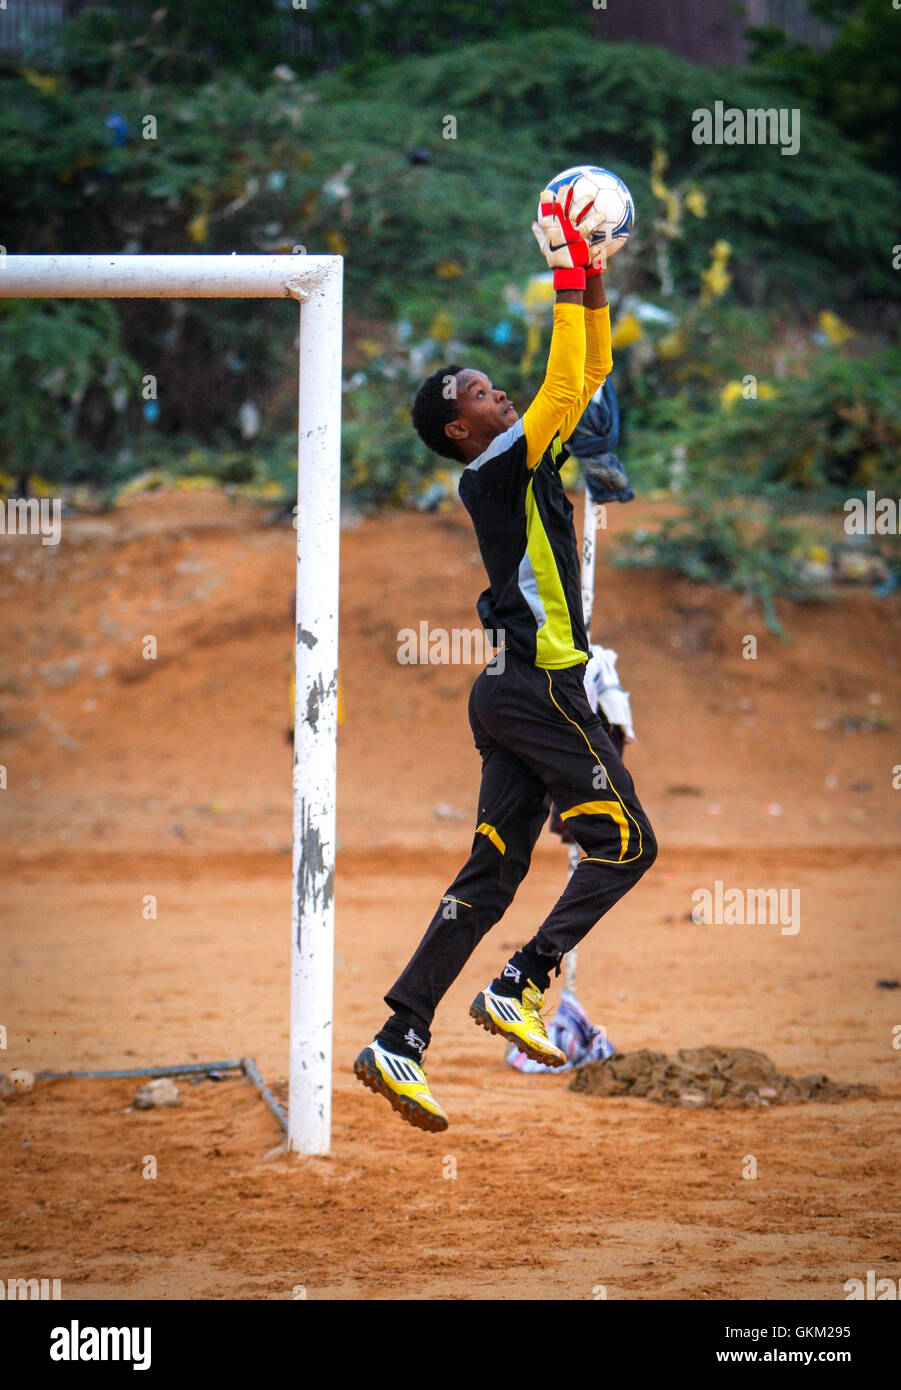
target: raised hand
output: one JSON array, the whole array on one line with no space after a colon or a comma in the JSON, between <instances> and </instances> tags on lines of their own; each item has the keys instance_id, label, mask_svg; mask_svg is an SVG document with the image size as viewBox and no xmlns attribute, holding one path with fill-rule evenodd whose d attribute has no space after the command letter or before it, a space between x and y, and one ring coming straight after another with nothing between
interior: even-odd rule
<instances>
[{"instance_id":1,"label":"raised hand","mask_svg":"<svg viewBox=\"0 0 901 1390\"><path fill-rule=\"evenodd\" d=\"M591 197L575 200L575 180L556 191L544 190L539 197L537 221L532 223L532 230L549 267L554 271L554 289L585 289L586 269L590 263L590 255L585 233L579 228L589 218L594 204Z\"/></svg>"}]
</instances>

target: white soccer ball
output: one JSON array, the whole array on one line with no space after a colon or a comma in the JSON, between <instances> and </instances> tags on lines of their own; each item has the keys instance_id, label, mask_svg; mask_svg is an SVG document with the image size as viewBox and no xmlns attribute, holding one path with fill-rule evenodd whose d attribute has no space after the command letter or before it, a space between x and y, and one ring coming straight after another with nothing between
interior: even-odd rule
<instances>
[{"instance_id":1,"label":"white soccer ball","mask_svg":"<svg viewBox=\"0 0 901 1390\"><path fill-rule=\"evenodd\" d=\"M580 165L562 171L546 187L556 194L568 184L575 181L573 203L582 205L589 196L593 201L591 212L579 223L579 227L594 252L600 244L608 258L621 249L629 239L635 222L635 210L633 198L624 182L610 171L594 165Z\"/></svg>"}]
</instances>

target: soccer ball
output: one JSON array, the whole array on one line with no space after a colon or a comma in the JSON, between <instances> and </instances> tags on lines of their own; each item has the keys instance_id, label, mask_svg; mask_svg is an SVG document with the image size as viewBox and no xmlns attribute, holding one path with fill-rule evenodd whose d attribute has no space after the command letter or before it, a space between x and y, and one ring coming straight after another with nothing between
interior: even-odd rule
<instances>
[{"instance_id":1,"label":"soccer ball","mask_svg":"<svg viewBox=\"0 0 901 1390\"><path fill-rule=\"evenodd\" d=\"M579 226L593 251L601 244L607 259L618 251L627 243L634 225L635 213L634 202L628 188L620 178L611 172L598 166L584 165L572 167L558 174L546 187L555 194L575 179L574 201L582 204L588 196L593 198L592 210Z\"/></svg>"}]
</instances>

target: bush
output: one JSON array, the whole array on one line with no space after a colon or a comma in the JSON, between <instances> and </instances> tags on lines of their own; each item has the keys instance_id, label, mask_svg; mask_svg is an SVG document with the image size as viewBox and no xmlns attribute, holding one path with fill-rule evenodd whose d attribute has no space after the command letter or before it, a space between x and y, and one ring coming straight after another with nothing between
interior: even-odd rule
<instances>
[{"instance_id":1,"label":"bush","mask_svg":"<svg viewBox=\"0 0 901 1390\"><path fill-rule=\"evenodd\" d=\"M617 544L613 556L614 565L667 567L692 579L737 589L760 602L768 628L780 636L785 632L776 612L775 597L787 591L800 598L806 589L799 546L800 532L764 506L735 508L730 502L703 490L696 491L684 514L664 520L655 532L637 531Z\"/></svg>"},{"instance_id":2,"label":"bush","mask_svg":"<svg viewBox=\"0 0 901 1390\"><path fill-rule=\"evenodd\" d=\"M801 598L815 592L804 563L803 532L794 520L800 510L822 514L869 488L892 497L901 496L901 354L897 349L856 358L824 348L811 356L800 373L778 381L769 398L746 398L737 391L728 406L710 392L705 400L692 402L688 392L667 396L658 408L653 429L635 428L627 461L639 487L676 485L684 510L655 529L636 532L621 544L615 563L663 566L698 580L743 590L760 602L771 630L782 633L774 602L780 592ZM871 542L872 551L885 550L888 567L897 566L896 537L892 547ZM680 473L675 473L674 445L678 444Z\"/></svg>"},{"instance_id":3,"label":"bush","mask_svg":"<svg viewBox=\"0 0 901 1390\"><path fill-rule=\"evenodd\" d=\"M669 395L655 411L645 411L654 423L649 431L633 426L631 459L640 473L643 459L657 469L656 484L670 480L660 475L660 450L670 458L676 442L685 451L688 486L703 483L716 487L721 496L772 494L788 506L788 494L806 494L822 505L833 505L847 497L849 490L876 486L893 495L901 495L901 352L895 349L857 358L823 348L788 377L764 384L771 395L745 398L737 392L732 405L724 406L718 389L694 404L685 393ZM749 377L748 393L758 389Z\"/></svg>"},{"instance_id":4,"label":"bush","mask_svg":"<svg viewBox=\"0 0 901 1390\"><path fill-rule=\"evenodd\" d=\"M137 395L139 369L123 348L119 319L108 300L54 301L2 300L0 304L0 399L3 403L3 426L0 432L0 470L23 486L31 475L39 474L52 479L74 481L91 472L98 453L121 444L126 437L125 412L129 394Z\"/></svg>"}]
</instances>

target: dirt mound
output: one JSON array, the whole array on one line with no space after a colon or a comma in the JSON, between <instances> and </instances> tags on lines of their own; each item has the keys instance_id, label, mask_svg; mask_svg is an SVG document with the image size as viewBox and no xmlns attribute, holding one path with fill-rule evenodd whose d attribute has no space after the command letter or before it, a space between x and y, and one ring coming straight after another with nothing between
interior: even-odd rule
<instances>
[{"instance_id":1,"label":"dirt mound","mask_svg":"<svg viewBox=\"0 0 901 1390\"><path fill-rule=\"evenodd\" d=\"M764 1054L749 1049L707 1047L694 1049L680 1049L672 1061L664 1053L645 1049L615 1055L604 1062L590 1063L576 1071L569 1089L593 1095L641 1097L663 1105L732 1108L777 1105L805 1100L836 1101L874 1094L875 1087L834 1082L822 1073L811 1073L797 1078L778 1072L772 1061Z\"/></svg>"}]
</instances>

